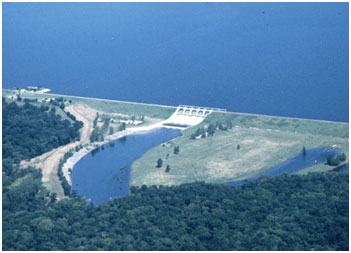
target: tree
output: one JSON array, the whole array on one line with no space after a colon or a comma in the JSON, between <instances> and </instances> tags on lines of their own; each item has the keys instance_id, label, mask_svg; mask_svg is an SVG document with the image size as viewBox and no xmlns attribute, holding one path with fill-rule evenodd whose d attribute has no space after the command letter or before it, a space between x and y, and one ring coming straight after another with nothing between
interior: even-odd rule
<instances>
[{"instance_id":1,"label":"tree","mask_svg":"<svg viewBox=\"0 0 351 253\"><path fill-rule=\"evenodd\" d=\"M338 155L338 160L342 162L346 160L346 156L345 153L341 153L343 154Z\"/></svg>"},{"instance_id":2,"label":"tree","mask_svg":"<svg viewBox=\"0 0 351 253\"><path fill-rule=\"evenodd\" d=\"M109 133L111 136L114 132L114 128L112 127L111 128L110 126Z\"/></svg>"},{"instance_id":3,"label":"tree","mask_svg":"<svg viewBox=\"0 0 351 253\"><path fill-rule=\"evenodd\" d=\"M119 125L118 131L122 131L126 129L126 123L123 122L120 126Z\"/></svg>"},{"instance_id":4,"label":"tree","mask_svg":"<svg viewBox=\"0 0 351 253\"><path fill-rule=\"evenodd\" d=\"M168 173L170 170L170 165L167 165L165 172Z\"/></svg>"},{"instance_id":5,"label":"tree","mask_svg":"<svg viewBox=\"0 0 351 253\"><path fill-rule=\"evenodd\" d=\"M328 154L327 159L327 164L331 166L337 166L340 162L336 157L331 154Z\"/></svg>"},{"instance_id":6,"label":"tree","mask_svg":"<svg viewBox=\"0 0 351 253\"><path fill-rule=\"evenodd\" d=\"M97 122L99 118L99 113L97 113L95 118L93 122L93 127L95 128L97 126Z\"/></svg>"},{"instance_id":7,"label":"tree","mask_svg":"<svg viewBox=\"0 0 351 253\"><path fill-rule=\"evenodd\" d=\"M218 128L223 131L225 131L229 128L228 127L221 123L219 123Z\"/></svg>"},{"instance_id":8,"label":"tree","mask_svg":"<svg viewBox=\"0 0 351 253\"><path fill-rule=\"evenodd\" d=\"M238 151L240 149L240 145L238 143L237 148Z\"/></svg>"},{"instance_id":9,"label":"tree","mask_svg":"<svg viewBox=\"0 0 351 253\"><path fill-rule=\"evenodd\" d=\"M346 156L343 152L342 154L340 154L336 156L335 156L331 154L330 153L327 157L327 164L331 166L336 166L340 164L342 162L346 160Z\"/></svg>"},{"instance_id":10,"label":"tree","mask_svg":"<svg viewBox=\"0 0 351 253\"><path fill-rule=\"evenodd\" d=\"M306 154L306 150L305 146L303 146L302 150L302 154L305 158Z\"/></svg>"},{"instance_id":11,"label":"tree","mask_svg":"<svg viewBox=\"0 0 351 253\"><path fill-rule=\"evenodd\" d=\"M176 146L174 149L174 154L178 154L179 152L179 146Z\"/></svg>"},{"instance_id":12,"label":"tree","mask_svg":"<svg viewBox=\"0 0 351 253\"><path fill-rule=\"evenodd\" d=\"M57 199L57 194L56 193L52 193L51 195L50 193L50 203L55 203Z\"/></svg>"},{"instance_id":13,"label":"tree","mask_svg":"<svg viewBox=\"0 0 351 253\"><path fill-rule=\"evenodd\" d=\"M97 128L94 128L91 134L90 138L90 142L94 142L99 140L99 138L100 132L99 127L95 127Z\"/></svg>"},{"instance_id":14,"label":"tree","mask_svg":"<svg viewBox=\"0 0 351 253\"><path fill-rule=\"evenodd\" d=\"M156 167L158 168L162 167L163 161L160 157L157 161L157 166Z\"/></svg>"},{"instance_id":15,"label":"tree","mask_svg":"<svg viewBox=\"0 0 351 253\"><path fill-rule=\"evenodd\" d=\"M195 137L196 137L202 134L201 128L197 128L196 132L195 133Z\"/></svg>"},{"instance_id":16,"label":"tree","mask_svg":"<svg viewBox=\"0 0 351 253\"><path fill-rule=\"evenodd\" d=\"M215 132L215 128L216 129L214 125L212 123L208 126L207 133L208 131L208 135L213 136Z\"/></svg>"}]
</instances>

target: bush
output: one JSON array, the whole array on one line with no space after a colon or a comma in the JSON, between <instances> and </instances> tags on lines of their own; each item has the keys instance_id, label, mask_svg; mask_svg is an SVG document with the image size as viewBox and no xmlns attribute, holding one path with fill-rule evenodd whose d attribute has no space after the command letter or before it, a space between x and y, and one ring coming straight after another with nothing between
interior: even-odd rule
<instances>
[{"instance_id":1,"label":"bush","mask_svg":"<svg viewBox=\"0 0 351 253\"><path fill-rule=\"evenodd\" d=\"M340 163L345 161L346 160L346 156L343 152L342 154L340 154L336 156L334 156L330 154L327 157L327 164L331 166L338 166Z\"/></svg>"},{"instance_id":2,"label":"bush","mask_svg":"<svg viewBox=\"0 0 351 253\"><path fill-rule=\"evenodd\" d=\"M157 167L158 168L162 167L163 161L161 158L159 159L158 159L156 168Z\"/></svg>"}]
</instances>

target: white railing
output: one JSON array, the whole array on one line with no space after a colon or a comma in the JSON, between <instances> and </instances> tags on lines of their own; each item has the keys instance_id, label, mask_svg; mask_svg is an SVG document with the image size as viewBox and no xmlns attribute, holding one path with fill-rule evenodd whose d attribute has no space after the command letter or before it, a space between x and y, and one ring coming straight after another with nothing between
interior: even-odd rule
<instances>
[{"instance_id":1,"label":"white railing","mask_svg":"<svg viewBox=\"0 0 351 253\"><path fill-rule=\"evenodd\" d=\"M215 111L220 112L228 112L226 111L228 110L219 108L205 107L196 106L186 105L179 105L178 107L185 109L192 109L207 110Z\"/></svg>"}]
</instances>

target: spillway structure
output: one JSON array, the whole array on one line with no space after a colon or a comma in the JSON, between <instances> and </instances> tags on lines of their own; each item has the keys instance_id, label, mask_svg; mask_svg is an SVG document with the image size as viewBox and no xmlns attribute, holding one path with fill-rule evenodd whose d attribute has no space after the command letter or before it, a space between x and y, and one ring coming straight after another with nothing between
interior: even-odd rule
<instances>
[{"instance_id":1,"label":"spillway structure","mask_svg":"<svg viewBox=\"0 0 351 253\"><path fill-rule=\"evenodd\" d=\"M215 111L220 112L226 112L226 110L225 109L215 108L203 107L184 105L179 105L174 113L172 114L170 118L163 122L163 126L167 127L171 127L184 129L201 123L205 118L213 112Z\"/></svg>"}]
</instances>

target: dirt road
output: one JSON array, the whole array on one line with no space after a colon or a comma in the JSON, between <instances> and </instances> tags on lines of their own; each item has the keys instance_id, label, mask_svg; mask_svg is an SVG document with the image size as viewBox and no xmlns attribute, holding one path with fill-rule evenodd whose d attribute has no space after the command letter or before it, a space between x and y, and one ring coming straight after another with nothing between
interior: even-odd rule
<instances>
[{"instance_id":1,"label":"dirt road","mask_svg":"<svg viewBox=\"0 0 351 253\"><path fill-rule=\"evenodd\" d=\"M84 124L82 130L81 128L81 133L80 144L86 144L90 142L90 136L93 129L93 123L92 123L96 116L97 111L83 104L78 104L76 105L72 105L65 108L65 111L67 111L71 113L75 116L77 120L82 121Z\"/></svg>"},{"instance_id":2,"label":"dirt road","mask_svg":"<svg viewBox=\"0 0 351 253\"><path fill-rule=\"evenodd\" d=\"M43 154L28 161L21 161L21 167L24 168L28 166L34 166L42 169L43 177L42 176L43 185L51 192L57 193L57 198L61 199L65 197L61 184L57 175L57 173L59 162L64 156L64 154L73 148L81 144L85 144L89 143L89 139L92 129L92 121L94 120L96 113L90 112L89 108L84 108L87 106L81 105L76 105L72 106L66 107L66 111L68 111L73 114L76 118L84 123L83 127L81 130L81 140L79 141L62 146ZM86 116L84 116L86 111L89 111Z\"/></svg>"}]
</instances>

